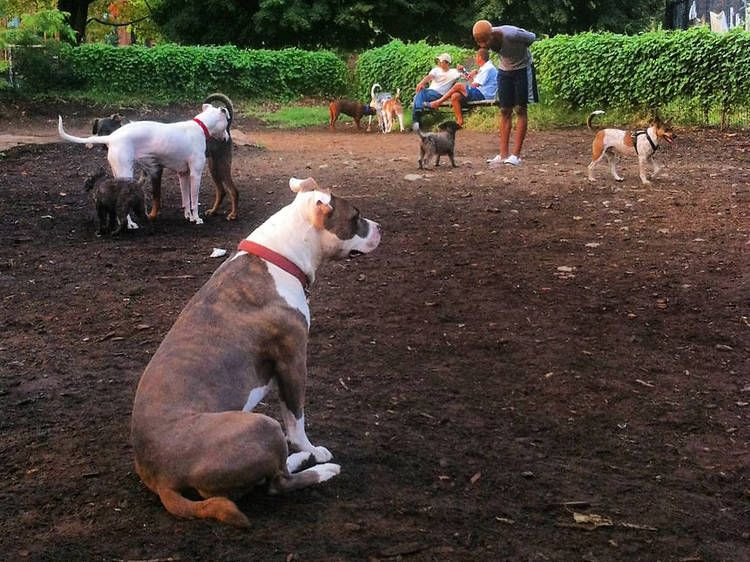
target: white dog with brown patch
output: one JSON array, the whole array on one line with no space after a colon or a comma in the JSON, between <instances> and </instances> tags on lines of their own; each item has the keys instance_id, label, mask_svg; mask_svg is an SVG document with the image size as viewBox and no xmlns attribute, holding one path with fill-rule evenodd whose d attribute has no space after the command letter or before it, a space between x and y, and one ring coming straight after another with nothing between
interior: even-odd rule
<instances>
[{"instance_id":1,"label":"white dog with brown patch","mask_svg":"<svg viewBox=\"0 0 750 562\"><path fill-rule=\"evenodd\" d=\"M202 174L206 161L206 142L210 138L227 141L229 117L226 108L203 104L201 113L191 120L174 123L162 123L150 121L139 121L126 124L108 135L82 138L64 132L62 119L59 115L58 131L61 138L66 141L81 144L104 144L108 146L108 160L115 178L133 179L134 163L139 160L156 163L178 173L185 218L197 224L203 224L198 214L198 198Z\"/></svg>"},{"instance_id":2,"label":"white dog with brown patch","mask_svg":"<svg viewBox=\"0 0 750 562\"><path fill-rule=\"evenodd\" d=\"M350 202L319 188L313 179L292 179L288 185L297 194L293 202L278 211L240 243L237 253L225 261L184 308L145 369L136 392L132 416L132 438L136 469L143 482L156 493L169 513L185 518L212 518L246 528L251 523L232 500L264 481L271 493L284 492L326 481L339 473L340 465L328 462L333 457L327 448L311 444L305 431L306 360L310 319L306 291L318 268L325 260L350 258L376 250L382 236L379 224L364 218ZM278 390L285 433L276 419L252 410L274 386ZM197 501L185 493L190 491L203 497ZM299 452L289 455L287 441ZM321 463L301 470L307 462Z\"/></svg>"},{"instance_id":3,"label":"white dog with brown patch","mask_svg":"<svg viewBox=\"0 0 750 562\"><path fill-rule=\"evenodd\" d=\"M640 179L644 185L651 185L646 175L646 164L652 164L654 177L663 167L654 159L654 155L658 148L661 139L671 144L675 136L668 122L662 122L658 119L654 119L646 130L631 132L619 129L607 128L598 131L592 143L592 159L588 167L588 181L595 181L593 170L595 166L605 156L610 165L612 175L616 181L624 181L623 177L619 176L615 168L616 153L628 156L637 156L639 165ZM604 114L603 110L596 110L590 114L587 120L588 129L593 130L592 120L595 116Z\"/></svg>"}]
</instances>

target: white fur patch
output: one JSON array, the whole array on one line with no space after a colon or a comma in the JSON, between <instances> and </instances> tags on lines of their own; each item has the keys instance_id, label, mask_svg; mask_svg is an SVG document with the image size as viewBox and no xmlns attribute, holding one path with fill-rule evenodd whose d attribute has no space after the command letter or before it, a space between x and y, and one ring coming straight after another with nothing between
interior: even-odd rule
<instances>
[{"instance_id":1,"label":"white fur patch","mask_svg":"<svg viewBox=\"0 0 750 562\"><path fill-rule=\"evenodd\" d=\"M242 409L242 411L247 412L251 412L263 398L271 387L273 385L269 383L268 385L263 386L254 388L249 394L245 404Z\"/></svg>"}]
</instances>

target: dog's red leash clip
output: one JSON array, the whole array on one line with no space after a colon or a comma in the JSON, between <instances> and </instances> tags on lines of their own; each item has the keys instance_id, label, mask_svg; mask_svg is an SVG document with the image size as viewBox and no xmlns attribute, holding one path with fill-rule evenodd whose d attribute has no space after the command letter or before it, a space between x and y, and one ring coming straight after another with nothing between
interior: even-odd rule
<instances>
[{"instance_id":1,"label":"dog's red leash clip","mask_svg":"<svg viewBox=\"0 0 750 562\"><path fill-rule=\"evenodd\" d=\"M238 251L244 251L267 261L277 266L288 273L296 277L300 282L305 292L307 292L310 284L309 279L305 273L294 263L280 254L266 247L246 239L241 241L238 247Z\"/></svg>"},{"instance_id":2,"label":"dog's red leash clip","mask_svg":"<svg viewBox=\"0 0 750 562\"><path fill-rule=\"evenodd\" d=\"M210 139L210 135L209 131L206 126L203 122L196 118L194 118L193 121L200 125L204 133L207 140Z\"/></svg>"}]
</instances>

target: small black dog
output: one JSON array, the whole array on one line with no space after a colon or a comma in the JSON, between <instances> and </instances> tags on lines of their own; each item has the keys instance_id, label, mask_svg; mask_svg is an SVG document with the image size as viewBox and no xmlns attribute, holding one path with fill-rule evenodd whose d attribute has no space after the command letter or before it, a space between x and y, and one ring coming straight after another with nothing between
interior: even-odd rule
<instances>
[{"instance_id":1,"label":"small black dog","mask_svg":"<svg viewBox=\"0 0 750 562\"><path fill-rule=\"evenodd\" d=\"M122 126L123 122L123 118L119 113L114 113L109 118L95 119L92 129L92 134L102 136L110 134Z\"/></svg>"},{"instance_id":2,"label":"small black dog","mask_svg":"<svg viewBox=\"0 0 750 562\"><path fill-rule=\"evenodd\" d=\"M97 173L88 177L84 184L85 191L92 191L92 197L96 207L99 223L97 234L101 236L110 232L117 236L128 223L128 215L131 214L137 218L141 226L146 226L150 231L152 226L146 216L144 196L144 188L148 180L148 175L144 175L140 181L122 178L109 178L105 170L101 168Z\"/></svg>"},{"instance_id":3,"label":"small black dog","mask_svg":"<svg viewBox=\"0 0 750 562\"><path fill-rule=\"evenodd\" d=\"M419 168L423 169L428 160L435 154L435 167L439 166L440 155L447 154L453 167L456 167L454 159L455 133L461 128L456 122L449 121L442 123L438 126L439 132L435 133L422 133L418 123L414 123L413 127L418 133L421 139L419 161L418 159Z\"/></svg>"}]
</instances>

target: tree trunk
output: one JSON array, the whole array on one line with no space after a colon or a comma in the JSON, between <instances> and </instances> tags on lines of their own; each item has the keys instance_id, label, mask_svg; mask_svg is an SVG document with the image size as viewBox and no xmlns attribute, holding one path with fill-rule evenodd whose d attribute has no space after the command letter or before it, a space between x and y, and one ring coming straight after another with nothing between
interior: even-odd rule
<instances>
[{"instance_id":1,"label":"tree trunk","mask_svg":"<svg viewBox=\"0 0 750 562\"><path fill-rule=\"evenodd\" d=\"M69 12L70 14L68 22L76 33L76 42L79 44L83 42L85 38L85 31L89 5L94 0L58 0L58 8L60 11Z\"/></svg>"}]
</instances>

